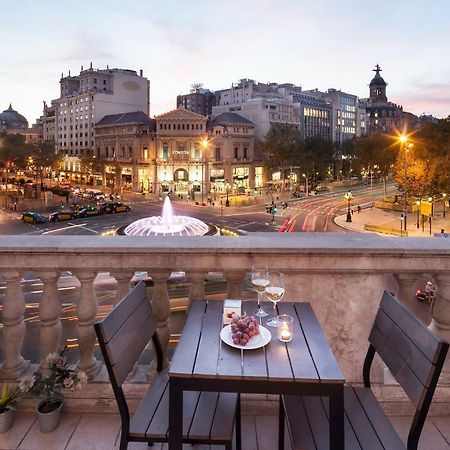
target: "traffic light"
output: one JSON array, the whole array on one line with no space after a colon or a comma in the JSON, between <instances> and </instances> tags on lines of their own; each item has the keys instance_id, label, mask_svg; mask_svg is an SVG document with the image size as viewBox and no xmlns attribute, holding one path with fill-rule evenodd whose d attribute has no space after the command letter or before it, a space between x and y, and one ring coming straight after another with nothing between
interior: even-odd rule
<instances>
[{"instance_id":1,"label":"traffic light","mask_svg":"<svg viewBox=\"0 0 450 450\"><path fill-rule=\"evenodd\" d=\"M272 210L271 212L272 214L276 214L277 212L277 206L275 205L272 206Z\"/></svg>"},{"instance_id":2,"label":"traffic light","mask_svg":"<svg viewBox=\"0 0 450 450\"><path fill-rule=\"evenodd\" d=\"M270 215L271 211L271 207L270 205L266 205L265 207L266 209L266 213L269 213Z\"/></svg>"}]
</instances>

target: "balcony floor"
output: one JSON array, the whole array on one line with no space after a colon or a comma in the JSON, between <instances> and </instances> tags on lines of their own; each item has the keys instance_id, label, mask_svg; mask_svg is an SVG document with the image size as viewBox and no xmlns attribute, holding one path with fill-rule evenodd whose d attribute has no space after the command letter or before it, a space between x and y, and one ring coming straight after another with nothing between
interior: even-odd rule
<instances>
[{"instance_id":1,"label":"balcony floor","mask_svg":"<svg viewBox=\"0 0 450 450\"><path fill-rule=\"evenodd\" d=\"M52 433L41 433L38 428L34 413L17 412L13 428L6 433L0 435L0 450L20 449L33 450L113 450L119 448L120 424L119 414L79 414L65 411L63 415L59 427ZM242 406L242 432L243 450L273 450L277 448L277 416L278 402L270 400L266 401L254 401L244 398ZM427 421L423 430L419 448L423 450L450 450L450 417L430 417ZM401 438L405 441L412 417L390 417ZM144 443L132 443L127 447L131 450L146 449L150 448ZM203 446L199 447L185 446L189 449L223 449L223 447L213 447ZM167 445L155 444L151 449L158 450L167 449Z\"/></svg>"}]
</instances>

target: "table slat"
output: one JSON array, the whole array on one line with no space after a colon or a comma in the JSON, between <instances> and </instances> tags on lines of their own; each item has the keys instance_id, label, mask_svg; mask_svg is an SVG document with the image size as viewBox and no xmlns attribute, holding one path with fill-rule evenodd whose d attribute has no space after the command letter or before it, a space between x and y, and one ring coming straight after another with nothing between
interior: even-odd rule
<instances>
[{"instance_id":1,"label":"table slat","mask_svg":"<svg viewBox=\"0 0 450 450\"><path fill-rule=\"evenodd\" d=\"M309 303L296 303L294 305L312 357L318 372L321 382L340 381L344 382L344 377L331 350L318 321Z\"/></svg>"},{"instance_id":2,"label":"table slat","mask_svg":"<svg viewBox=\"0 0 450 450\"><path fill-rule=\"evenodd\" d=\"M279 302L278 309L280 314L287 314L293 317L293 338L291 342L285 344L289 357L294 379L299 380L313 382L320 381L319 376L314 363L300 325L300 322L293 304L291 303L287 303Z\"/></svg>"},{"instance_id":3,"label":"table slat","mask_svg":"<svg viewBox=\"0 0 450 450\"><path fill-rule=\"evenodd\" d=\"M197 353L198 343L202 327L203 317L206 305L205 300L196 300L191 302L191 303L183 330L178 344L172 359L169 371L170 376L171 375L181 374L180 375L192 374L195 358Z\"/></svg>"},{"instance_id":4,"label":"table slat","mask_svg":"<svg viewBox=\"0 0 450 450\"><path fill-rule=\"evenodd\" d=\"M198 349L197 358L194 366L193 375L216 376L217 372L219 357L219 351L221 339L220 336L220 332L223 316L223 301L219 301L209 300L203 320L203 324Z\"/></svg>"}]
</instances>

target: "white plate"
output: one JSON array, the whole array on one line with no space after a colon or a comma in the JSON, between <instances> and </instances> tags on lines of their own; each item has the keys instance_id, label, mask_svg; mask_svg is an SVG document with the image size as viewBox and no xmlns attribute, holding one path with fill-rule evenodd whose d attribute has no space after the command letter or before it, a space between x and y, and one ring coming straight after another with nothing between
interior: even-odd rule
<instances>
[{"instance_id":1,"label":"white plate","mask_svg":"<svg viewBox=\"0 0 450 450\"><path fill-rule=\"evenodd\" d=\"M220 331L220 336L223 342L232 347L240 349L247 350L257 349L262 347L269 343L271 339L271 335L270 331L266 328L260 325L259 328L260 333L257 335L252 337L249 341L245 346L235 344L231 337L231 325L227 325Z\"/></svg>"}]
</instances>

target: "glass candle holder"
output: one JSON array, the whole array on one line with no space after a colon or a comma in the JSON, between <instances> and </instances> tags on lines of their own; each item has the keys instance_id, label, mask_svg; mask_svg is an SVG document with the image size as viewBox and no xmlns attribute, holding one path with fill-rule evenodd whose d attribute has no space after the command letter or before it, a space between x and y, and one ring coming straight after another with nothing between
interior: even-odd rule
<instances>
[{"instance_id":1,"label":"glass candle holder","mask_svg":"<svg viewBox=\"0 0 450 450\"><path fill-rule=\"evenodd\" d=\"M282 342L291 342L293 335L293 317L285 314L277 316L277 319L279 324L277 329L278 339Z\"/></svg>"}]
</instances>

